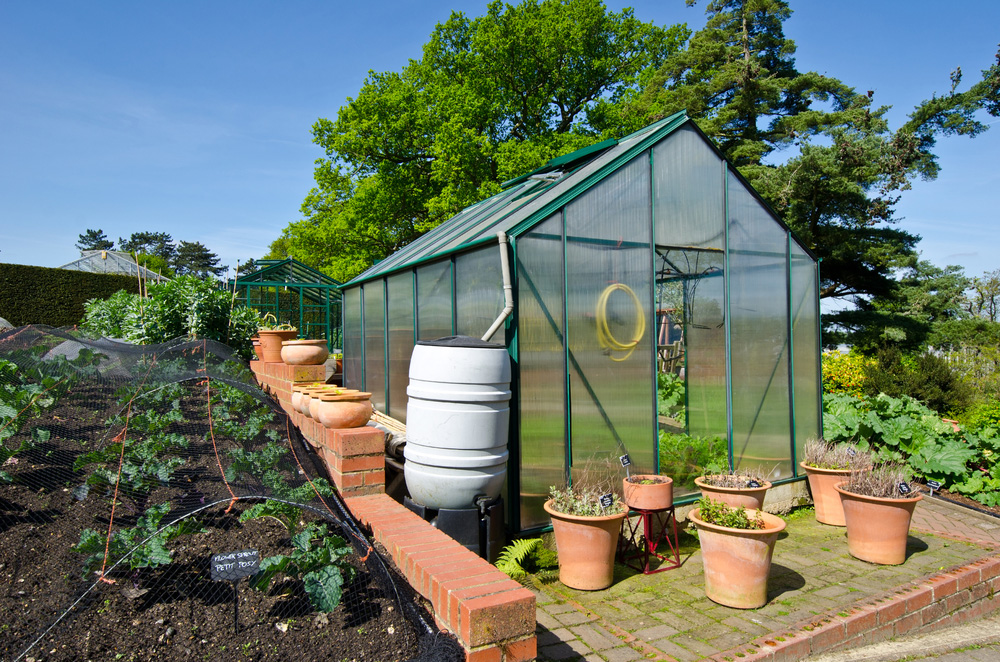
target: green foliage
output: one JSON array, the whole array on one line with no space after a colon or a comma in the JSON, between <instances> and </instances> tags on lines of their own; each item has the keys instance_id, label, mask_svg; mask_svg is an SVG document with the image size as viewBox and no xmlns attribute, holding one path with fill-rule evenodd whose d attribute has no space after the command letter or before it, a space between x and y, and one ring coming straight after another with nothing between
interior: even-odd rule
<instances>
[{"instance_id":1,"label":"green foliage","mask_svg":"<svg viewBox=\"0 0 1000 662\"><path fill-rule=\"evenodd\" d=\"M555 486L551 486L549 496L552 501L552 508L558 512L575 516L600 516L613 515L622 512L624 505L617 492L604 485L585 485L578 484L561 489ZM608 507L603 507L600 502L601 497L608 494L612 495L612 502Z\"/></svg>"},{"instance_id":2,"label":"green foliage","mask_svg":"<svg viewBox=\"0 0 1000 662\"><path fill-rule=\"evenodd\" d=\"M845 394L860 397L864 392L866 369L874 360L853 351L846 354L835 351L827 351L822 354L823 393L838 394Z\"/></svg>"},{"instance_id":3,"label":"green foliage","mask_svg":"<svg viewBox=\"0 0 1000 662\"><path fill-rule=\"evenodd\" d=\"M97 335L122 338L131 342L150 344L165 342L179 337L212 339L233 347L242 358L249 359L252 352L251 338L257 333L258 317L255 312L243 306L231 307L231 295L217 288L209 281L190 276L181 276L171 281L148 286L148 298L120 293L105 300L95 299L87 301L85 315L81 327Z\"/></svg>"},{"instance_id":4,"label":"green foliage","mask_svg":"<svg viewBox=\"0 0 1000 662\"><path fill-rule=\"evenodd\" d=\"M657 379L658 398L657 405L658 415L672 417L683 425L685 421L685 380L673 373L657 372Z\"/></svg>"},{"instance_id":5,"label":"green foliage","mask_svg":"<svg viewBox=\"0 0 1000 662\"><path fill-rule=\"evenodd\" d=\"M84 315L84 306L87 299L107 297L122 289L132 292L138 292L138 282L136 278L124 275L96 273L13 264L0 264L0 309L7 320L15 326L30 324L44 324L57 327L76 325Z\"/></svg>"},{"instance_id":6,"label":"green foliage","mask_svg":"<svg viewBox=\"0 0 1000 662\"><path fill-rule=\"evenodd\" d=\"M194 517L188 517L168 526L161 527L161 521L171 508L169 502L148 508L138 520L136 526L120 530L114 533L108 543L105 533L86 528L82 533L80 541L73 551L88 555L84 562L83 576L101 567L104 561L106 542L108 551L108 567L128 555L128 564L131 569L152 568L169 564L173 555L167 546L169 542L181 536L204 532L204 528Z\"/></svg>"},{"instance_id":7,"label":"green foliage","mask_svg":"<svg viewBox=\"0 0 1000 662\"><path fill-rule=\"evenodd\" d=\"M541 538L527 538L515 540L504 548L499 555L495 564L497 568L515 580L524 581L529 575L540 574L546 575L549 570L558 567L558 558L556 553L546 547Z\"/></svg>"},{"instance_id":8,"label":"green foliage","mask_svg":"<svg viewBox=\"0 0 1000 662\"><path fill-rule=\"evenodd\" d=\"M250 579L250 587L260 591L266 590L276 576L281 575L301 580L312 605L319 611L332 612L340 602L344 583L351 581L355 573L354 568L345 561L352 549L342 538L328 533L326 525L311 523L302 531L291 537L293 551L288 555L276 555L261 560L259 572Z\"/></svg>"},{"instance_id":9,"label":"green foliage","mask_svg":"<svg viewBox=\"0 0 1000 662\"><path fill-rule=\"evenodd\" d=\"M210 276L219 276L225 273L229 267L218 265L220 259L205 246L199 242L192 242L180 241L177 246L172 257L171 265L177 274L194 276L200 279L206 279Z\"/></svg>"},{"instance_id":10,"label":"green foliage","mask_svg":"<svg viewBox=\"0 0 1000 662\"><path fill-rule=\"evenodd\" d=\"M971 396L970 390L944 359L929 352L905 357L896 345L888 345L878 350L874 361L865 364L863 368L864 375L863 392L870 397L885 394L893 397L910 396L924 403L933 410L946 414L954 414L964 409L969 403Z\"/></svg>"},{"instance_id":11,"label":"green foliage","mask_svg":"<svg viewBox=\"0 0 1000 662\"><path fill-rule=\"evenodd\" d=\"M705 438L668 432L662 429L659 433L659 461L660 473L672 477L678 489L695 489L694 479L702 475L721 473L728 471L728 443L723 437Z\"/></svg>"},{"instance_id":12,"label":"green foliage","mask_svg":"<svg viewBox=\"0 0 1000 662\"><path fill-rule=\"evenodd\" d=\"M78 241L75 245L80 251L93 250L112 250L114 247L114 242L108 239L102 229L87 229L84 233L80 234Z\"/></svg>"},{"instance_id":13,"label":"green foliage","mask_svg":"<svg viewBox=\"0 0 1000 662\"><path fill-rule=\"evenodd\" d=\"M756 511L753 520L749 517L744 506L733 508L726 504L709 499L703 498L698 501L699 515L704 522L727 528L746 530L759 530L765 528L765 523L760 511Z\"/></svg>"},{"instance_id":14,"label":"green foliage","mask_svg":"<svg viewBox=\"0 0 1000 662\"><path fill-rule=\"evenodd\" d=\"M340 109L335 120L321 119L313 125L314 141L326 151L315 169L316 186L302 203L303 220L290 224L272 246L272 257L294 257L340 280L348 280L469 205L497 193L501 182L537 168L548 160L603 139L590 123L599 106L638 92L654 70L689 34L682 26L662 28L636 20L631 10L610 13L599 0L528 0L515 5L492 1L483 17L471 18L457 12L436 26L421 55L397 72L371 72L359 92Z\"/></svg>"}]
</instances>

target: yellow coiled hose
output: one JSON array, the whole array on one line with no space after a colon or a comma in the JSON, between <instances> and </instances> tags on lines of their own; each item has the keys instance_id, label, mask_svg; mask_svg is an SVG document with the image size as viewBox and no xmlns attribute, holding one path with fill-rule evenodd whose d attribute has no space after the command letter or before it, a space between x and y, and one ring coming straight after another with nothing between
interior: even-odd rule
<instances>
[{"instance_id":1,"label":"yellow coiled hose","mask_svg":"<svg viewBox=\"0 0 1000 662\"><path fill-rule=\"evenodd\" d=\"M633 290L626 285L617 283L607 287L602 293L598 301L596 310L597 334L600 346L606 350L613 361L621 362L627 359L637 347L645 332L645 320L641 304ZM631 297L635 308L635 328L632 341L627 343L619 342L611 333L607 318L607 305L611 295L617 291L623 291ZM622 357L616 357L610 352L626 352Z\"/></svg>"}]
</instances>

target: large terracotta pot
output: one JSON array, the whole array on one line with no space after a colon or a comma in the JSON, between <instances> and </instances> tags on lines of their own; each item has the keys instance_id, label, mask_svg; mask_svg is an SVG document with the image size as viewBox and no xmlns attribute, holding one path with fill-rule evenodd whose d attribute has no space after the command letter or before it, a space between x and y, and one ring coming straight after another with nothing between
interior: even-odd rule
<instances>
[{"instance_id":1,"label":"large terracotta pot","mask_svg":"<svg viewBox=\"0 0 1000 662\"><path fill-rule=\"evenodd\" d=\"M821 523L834 526L845 526L844 512L841 503L841 499L834 486L843 482L850 476L851 470L824 469L808 466L803 462L799 465L806 472L810 491L814 502L816 520Z\"/></svg>"},{"instance_id":2,"label":"large terracotta pot","mask_svg":"<svg viewBox=\"0 0 1000 662\"><path fill-rule=\"evenodd\" d=\"M670 508L673 503L673 483L672 478L666 476L637 474L623 479L623 497L625 502L631 509L652 511ZM648 484L642 484L644 480L652 481Z\"/></svg>"},{"instance_id":3,"label":"large terracotta pot","mask_svg":"<svg viewBox=\"0 0 1000 662\"><path fill-rule=\"evenodd\" d=\"M271 330L259 329L258 334L261 348L262 356L261 360L265 362L281 362L281 352L282 342L286 340L291 340L297 337L297 330Z\"/></svg>"},{"instance_id":4,"label":"large terracotta pot","mask_svg":"<svg viewBox=\"0 0 1000 662\"><path fill-rule=\"evenodd\" d=\"M568 515L551 509L552 500L548 500L542 506L551 517L558 555L560 581L569 587L581 590L598 590L608 588L613 583L614 561L621 526L626 513L625 507L620 513L589 517Z\"/></svg>"},{"instance_id":5,"label":"large terracotta pot","mask_svg":"<svg viewBox=\"0 0 1000 662\"><path fill-rule=\"evenodd\" d=\"M759 608L767 603L767 581L774 548L778 535L785 527L785 522L776 516L761 512L766 528L758 530L734 529L704 522L700 517L700 508L689 512L688 518L697 526L704 568L706 596L712 601L726 606L743 609ZM756 512L748 511L748 518L756 517Z\"/></svg>"},{"instance_id":6,"label":"large terracotta pot","mask_svg":"<svg viewBox=\"0 0 1000 662\"><path fill-rule=\"evenodd\" d=\"M281 360L287 365L322 365L327 359L329 355L326 341L322 339L295 339L283 341L280 352Z\"/></svg>"},{"instance_id":7,"label":"large terracotta pot","mask_svg":"<svg viewBox=\"0 0 1000 662\"><path fill-rule=\"evenodd\" d=\"M834 487L841 500L846 522L849 553L856 558L872 563L890 565L899 565L905 561L909 526L916 503L922 499L922 495L897 499L871 497L855 494L842 489L843 482Z\"/></svg>"},{"instance_id":8,"label":"large terracotta pot","mask_svg":"<svg viewBox=\"0 0 1000 662\"><path fill-rule=\"evenodd\" d=\"M772 485L770 481L766 481L758 488L729 488L710 485L705 482L705 477L697 477L694 482L702 492L702 496L717 502L721 502L735 508L741 506L747 509L759 510L763 508L766 492Z\"/></svg>"},{"instance_id":9,"label":"large terracotta pot","mask_svg":"<svg viewBox=\"0 0 1000 662\"><path fill-rule=\"evenodd\" d=\"M309 410L312 418L318 421L325 427L329 429L339 429L365 426L370 419L374 409L370 401L371 393L352 390L342 390L338 393L332 392L310 393Z\"/></svg>"}]
</instances>

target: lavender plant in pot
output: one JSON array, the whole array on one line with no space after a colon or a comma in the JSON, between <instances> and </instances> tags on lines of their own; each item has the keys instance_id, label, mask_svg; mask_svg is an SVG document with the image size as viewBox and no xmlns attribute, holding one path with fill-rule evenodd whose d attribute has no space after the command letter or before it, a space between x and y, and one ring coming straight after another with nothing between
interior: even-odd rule
<instances>
[{"instance_id":1,"label":"lavender plant in pot","mask_svg":"<svg viewBox=\"0 0 1000 662\"><path fill-rule=\"evenodd\" d=\"M910 522L917 503L922 497L909 487L909 471L906 466L894 463L875 464L871 469L852 472L847 480L835 486L836 492L840 495L846 523L849 553L858 559L878 564L901 565L906 559L906 547Z\"/></svg>"},{"instance_id":2,"label":"lavender plant in pot","mask_svg":"<svg viewBox=\"0 0 1000 662\"><path fill-rule=\"evenodd\" d=\"M759 468L740 468L729 472L702 476L695 479L695 484L701 490L703 497L735 507L741 506L745 508L758 510L762 509L766 493L772 484L766 480L764 471Z\"/></svg>"},{"instance_id":3,"label":"lavender plant in pot","mask_svg":"<svg viewBox=\"0 0 1000 662\"><path fill-rule=\"evenodd\" d=\"M799 466L806 472L810 491L814 502L816 520L821 523L834 526L845 526L844 513L840 497L834 486L845 481L853 471L862 471L870 469L872 462L871 451L863 450L854 444L834 443L821 439L811 439L806 441L803 451L803 460Z\"/></svg>"}]
</instances>

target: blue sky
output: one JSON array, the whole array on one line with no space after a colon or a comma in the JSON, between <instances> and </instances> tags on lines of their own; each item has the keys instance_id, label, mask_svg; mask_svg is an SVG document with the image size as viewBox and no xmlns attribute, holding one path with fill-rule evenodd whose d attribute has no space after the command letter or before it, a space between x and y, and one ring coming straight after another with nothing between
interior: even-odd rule
<instances>
[{"instance_id":1,"label":"blue sky","mask_svg":"<svg viewBox=\"0 0 1000 662\"><path fill-rule=\"evenodd\" d=\"M346 98L356 94L369 70L396 70L418 55L432 28L454 9L476 16L484 12L486 1L378 1L365 3L228 1L123 2L11 1L0 4L0 261L56 267L79 256L74 244L87 228L101 228L112 240L139 231L165 231L176 240L201 241L230 265L262 255L288 222L299 219L298 207L312 185L313 162L323 154L311 141L310 127L318 117L334 117ZM948 89L948 73L960 65L969 83L993 61L1000 35L1000 1L966 0L957 3L794 0L785 33L798 44L797 67L829 74L860 90L874 90L876 103L893 105L892 126L899 126L915 103ZM969 276L1000 268L1000 169L1000 120L979 139L947 138L936 149L943 171L935 182L917 182L897 206L903 227L923 237L919 249L935 265L960 264ZM695 30L704 24L703 5L686 9L683 0L608 1L610 9L633 6L639 19L668 24L684 21Z\"/></svg>"}]
</instances>

